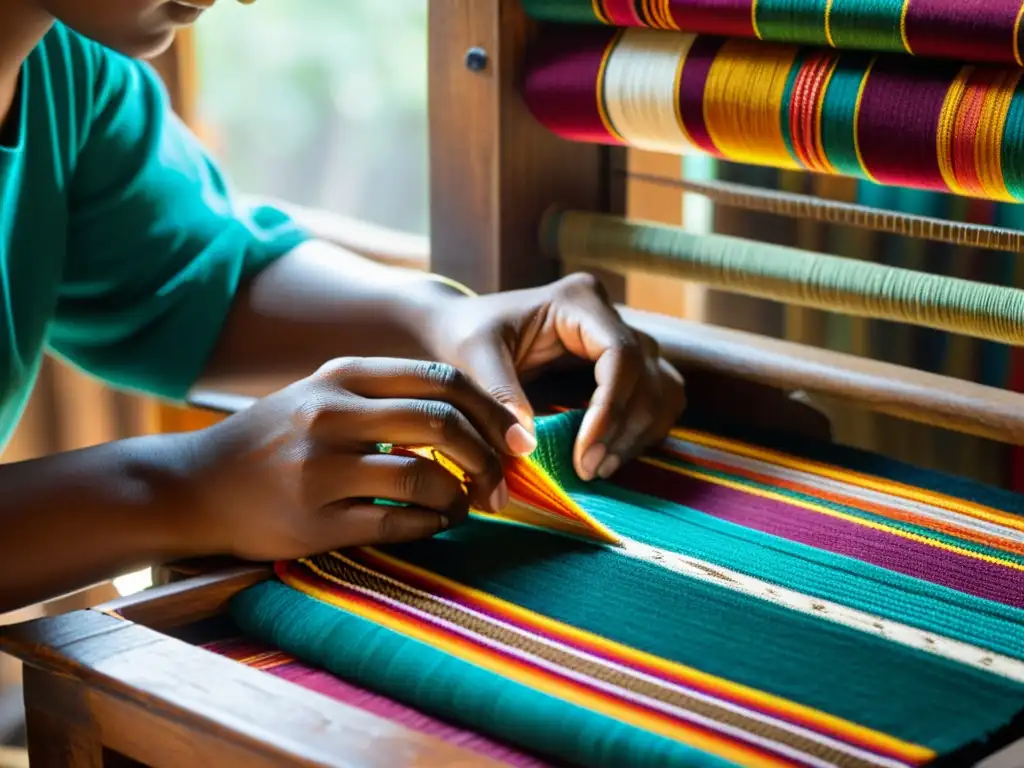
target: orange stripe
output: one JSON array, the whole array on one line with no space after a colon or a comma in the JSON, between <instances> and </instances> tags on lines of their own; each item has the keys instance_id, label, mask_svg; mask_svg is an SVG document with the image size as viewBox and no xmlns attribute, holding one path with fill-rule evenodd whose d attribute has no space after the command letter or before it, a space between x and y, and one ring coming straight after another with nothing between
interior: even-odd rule
<instances>
[{"instance_id":1,"label":"orange stripe","mask_svg":"<svg viewBox=\"0 0 1024 768\"><path fill-rule=\"evenodd\" d=\"M410 615L382 605L364 596L352 593L344 594L322 589L310 580L291 574L285 574L281 578L293 588L380 625L530 688L662 736L752 768L786 768L791 762L704 729L696 727L578 683L499 652ZM322 578L339 583L327 574L319 573Z\"/></svg>"},{"instance_id":2,"label":"orange stripe","mask_svg":"<svg viewBox=\"0 0 1024 768\"><path fill-rule=\"evenodd\" d=\"M663 451L697 466L738 476L770 486L805 494L817 498L880 515L891 519L918 525L980 544L1016 554L1024 555L1024 542L1016 542L918 515L913 513L833 492L795 481L786 480L686 453L678 449L663 447Z\"/></svg>"},{"instance_id":3,"label":"orange stripe","mask_svg":"<svg viewBox=\"0 0 1024 768\"><path fill-rule=\"evenodd\" d=\"M820 711L621 644L542 615L385 554L373 548L361 548L360 557L366 556L369 565L401 581L407 580L409 576L426 585L425 591L435 594L438 590L456 595L456 602L478 608L534 633L554 638L571 646L582 648L594 654L680 685L706 691L713 695L783 719L800 722L812 729L832 735L851 744L858 744L908 761L924 760L933 755L932 751Z\"/></svg>"},{"instance_id":4,"label":"orange stripe","mask_svg":"<svg viewBox=\"0 0 1024 768\"><path fill-rule=\"evenodd\" d=\"M674 429L671 436L682 440L717 448L742 456L761 460L813 474L838 480L857 486L883 492L901 498L919 501L950 511L993 522L1019 530L1024 530L1024 518L983 505L936 492L810 460L797 458L786 454L692 430Z\"/></svg>"}]
</instances>

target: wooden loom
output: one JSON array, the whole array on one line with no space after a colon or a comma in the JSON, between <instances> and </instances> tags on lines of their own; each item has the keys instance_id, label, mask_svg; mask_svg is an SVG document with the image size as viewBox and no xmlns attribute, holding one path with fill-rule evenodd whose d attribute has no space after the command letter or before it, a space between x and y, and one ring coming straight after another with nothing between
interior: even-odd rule
<instances>
[{"instance_id":1,"label":"wooden loom","mask_svg":"<svg viewBox=\"0 0 1024 768\"><path fill-rule=\"evenodd\" d=\"M0 633L0 649L26 662L25 691L32 768L66 767L243 765L450 766L482 764L480 758L175 639L179 629L222 612L229 597L272 574L268 567L210 562L170 568L177 576L153 590L103 606L10 628ZM568 144L550 135L527 114L515 91L520 58L532 30L515 0L431 0L430 53L432 269L482 292L537 286L558 276L559 266L536 247L538 224L551 203L589 211L622 213L625 206L624 152L595 146ZM1024 397L1004 391L832 352L624 309L627 320L654 336L683 372L724 374L775 388L824 394L870 410L1009 443L1024 444ZM603 275L611 294L623 298L622 278Z\"/></svg>"}]
</instances>

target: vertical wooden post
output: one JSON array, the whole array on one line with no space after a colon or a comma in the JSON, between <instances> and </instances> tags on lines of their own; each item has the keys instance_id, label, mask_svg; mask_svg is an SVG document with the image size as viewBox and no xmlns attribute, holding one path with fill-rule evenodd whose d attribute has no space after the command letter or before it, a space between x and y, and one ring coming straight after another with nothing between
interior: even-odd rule
<instances>
[{"instance_id":1,"label":"vertical wooden post","mask_svg":"<svg viewBox=\"0 0 1024 768\"><path fill-rule=\"evenodd\" d=\"M518 94L524 50L537 30L521 10L519 0L431 0L429 14L429 52L432 270L461 282L481 293L540 285L558 277L558 266L540 254L537 234L541 217L551 204L596 211L620 212L624 203L623 180L609 172L613 165L624 167L619 150L568 142L554 136L532 118ZM623 281L610 279L606 284L612 295L623 296Z\"/></svg>"}]
</instances>

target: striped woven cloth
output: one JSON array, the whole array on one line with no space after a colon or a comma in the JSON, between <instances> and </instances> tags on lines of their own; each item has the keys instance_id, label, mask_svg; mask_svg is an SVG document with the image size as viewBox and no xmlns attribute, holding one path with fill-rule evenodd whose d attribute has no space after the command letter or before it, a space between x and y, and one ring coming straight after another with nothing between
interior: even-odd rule
<instances>
[{"instance_id":1,"label":"striped woven cloth","mask_svg":"<svg viewBox=\"0 0 1024 768\"><path fill-rule=\"evenodd\" d=\"M805 44L976 61L990 61L1024 65L1021 50L1021 25L1024 9L1021 0L521 0L525 12L537 20L575 24L601 24L625 27L642 27Z\"/></svg>"},{"instance_id":2,"label":"striped woven cloth","mask_svg":"<svg viewBox=\"0 0 1024 768\"><path fill-rule=\"evenodd\" d=\"M571 410L539 420L539 448L529 464L512 475L515 504L532 512L516 523L478 518L428 542L334 553L277 566L280 579L255 586L236 597L231 614L247 636L402 705L551 762L598 766L869 766L966 765L1024 734L1024 503L1015 495L838 448L783 441L741 440L683 428L610 481L582 484L571 470L571 448L581 415ZM546 499L558 501L554 517L581 512L576 535L545 527Z\"/></svg>"}]
</instances>

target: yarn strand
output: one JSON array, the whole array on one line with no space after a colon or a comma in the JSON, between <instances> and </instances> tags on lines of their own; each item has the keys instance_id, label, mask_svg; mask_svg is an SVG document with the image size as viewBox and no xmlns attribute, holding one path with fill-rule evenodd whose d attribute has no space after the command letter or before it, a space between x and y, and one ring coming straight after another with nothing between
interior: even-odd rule
<instances>
[{"instance_id":1,"label":"yarn strand","mask_svg":"<svg viewBox=\"0 0 1024 768\"><path fill-rule=\"evenodd\" d=\"M697 235L678 228L583 212L550 212L541 230L542 248L561 259L567 269L602 268L625 274L640 272L695 281L735 293L851 315L908 323L1010 344L1024 343L1024 290L936 275L720 235Z\"/></svg>"}]
</instances>

